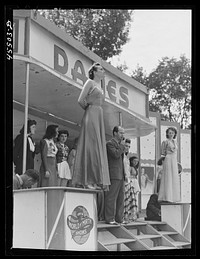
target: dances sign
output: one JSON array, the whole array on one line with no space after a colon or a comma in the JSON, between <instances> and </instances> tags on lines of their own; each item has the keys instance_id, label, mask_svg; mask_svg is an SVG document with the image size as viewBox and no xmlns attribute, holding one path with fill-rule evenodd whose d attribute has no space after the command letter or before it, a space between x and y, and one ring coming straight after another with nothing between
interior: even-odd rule
<instances>
[{"instance_id":1,"label":"dances sign","mask_svg":"<svg viewBox=\"0 0 200 259\"><path fill-rule=\"evenodd\" d=\"M76 40L50 22L38 15L36 20L31 18L30 29L26 27L25 19L19 17L19 29L15 31L15 39L18 39L18 42L15 42L15 46L19 45L19 49L15 49L15 54L19 54L26 55L24 45L29 51L29 57L46 66L54 71L58 72L57 77L61 75L71 82L71 78L76 84L76 86L83 86L88 77L87 72L88 70L94 62L99 62L105 68L105 77L102 81L102 86L104 90L106 99L111 101L123 107L146 117L146 110L148 93L146 87L135 80L129 77L103 60ZM23 40L19 40L24 38L25 42L23 44L19 44ZM15 17L15 24L18 19Z\"/></svg>"},{"instance_id":2,"label":"dances sign","mask_svg":"<svg viewBox=\"0 0 200 259\"><path fill-rule=\"evenodd\" d=\"M59 72L66 75L69 69L69 64L68 57L65 51L58 46L54 44L54 69ZM82 85L85 83L88 78L86 75L84 66L83 65L82 61L78 60L76 60L72 69L71 67L71 75L73 80L77 82L79 80L81 81ZM117 98L116 95L117 85L115 81L111 80L110 79L106 85L105 80L106 79L102 80L102 84L104 91L107 90L108 95L111 100L115 102L116 102ZM123 86L119 88L119 96L120 94L119 104L127 108L129 107L128 90L127 88Z\"/></svg>"}]
</instances>

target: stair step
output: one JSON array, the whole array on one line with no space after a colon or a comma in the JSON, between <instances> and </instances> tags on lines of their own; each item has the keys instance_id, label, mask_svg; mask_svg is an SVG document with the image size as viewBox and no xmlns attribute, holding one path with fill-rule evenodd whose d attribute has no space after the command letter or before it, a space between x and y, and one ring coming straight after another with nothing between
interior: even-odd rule
<instances>
[{"instance_id":1,"label":"stair step","mask_svg":"<svg viewBox=\"0 0 200 259\"><path fill-rule=\"evenodd\" d=\"M143 221L144 222L140 221L135 221L131 222L125 225L126 226L146 226L147 224L147 223Z\"/></svg>"},{"instance_id":2,"label":"stair step","mask_svg":"<svg viewBox=\"0 0 200 259\"><path fill-rule=\"evenodd\" d=\"M182 246L191 245L191 243L190 242L176 241L172 241L174 242L170 242L172 243L176 246Z\"/></svg>"},{"instance_id":3,"label":"stair step","mask_svg":"<svg viewBox=\"0 0 200 259\"><path fill-rule=\"evenodd\" d=\"M104 223L99 224L98 222L97 227L97 229L112 228L120 227L120 225L112 225Z\"/></svg>"},{"instance_id":4,"label":"stair step","mask_svg":"<svg viewBox=\"0 0 200 259\"><path fill-rule=\"evenodd\" d=\"M101 243L105 246L119 244L121 244L133 242L137 241L134 239L130 239L118 238L115 240L109 240L105 242L103 242Z\"/></svg>"},{"instance_id":5,"label":"stair step","mask_svg":"<svg viewBox=\"0 0 200 259\"><path fill-rule=\"evenodd\" d=\"M152 234L154 235L150 234L140 234L142 235L137 235L136 237L141 240L141 239L145 239L158 238L162 236L154 234Z\"/></svg>"},{"instance_id":6,"label":"stair step","mask_svg":"<svg viewBox=\"0 0 200 259\"><path fill-rule=\"evenodd\" d=\"M147 223L151 225L166 225L166 222L162 221L144 221Z\"/></svg>"},{"instance_id":7,"label":"stair step","mask_svg":"<svg viewBox=\"0 0 200 259\"><path fill-rule=\"evenodd\" d=\"M150 250L165 250L174 249L178 249L176 247L170 246L154 246L156 247L151 247Z\"/></svg>"},{"instance_id":8,"label":"stair step","mask_svg":"<svg viewBox=\"0 0 200 259\"><path fill-rule=\"evenodd\" d=\"M105 228L107 228L114 227L114 228L122 226L141 226L145 225L143 226L147 225L147 223L141 222L131 222L127 224L123 225L125 224L121 225L120 224L116 225L113 225L107 224L104 222L100 223L98 223L97 226L98 229Z\"/></svg>"},{"instance_id":9,"label":"stair step","mask_svg":"<svg viewBox=\"0 0 200 259\"><path fill-rule=\"evenodd\" d=\"M118 251L126 251L126 248L130 250L135 250L135 247L143 249L143 246L145 246L147 250L164 250L177 249L190 248L191 244L189 240L182 238L180 234L174 229L169 226L166 222L162 221L143 221L138 220L124 225L110 225L105 223L105 221L98 222L97 226L98 232L98 238L104 247L107 247L107 249L116 249L113 245L117 246L117 252ZM157 244L152 240L156 238L161 241L159 246L152 246ZM119 234L124 231L129 232L132 236L129 236ZM153 231L152 227L155 228L156 231ZM117 238L118 235L122 238Z\"/></svg>"},{"instance_id":10,"label":"stair step","mask_svg":"<svg viewBox=\"0 0 200 259\"><path fill-rule=\"evenodd\" d=\"M173 231L175 232L169 231L159 231L158 230L159 234L166 235L174 235L179 233L177 232Z\"/></svg>"}]
</instances>

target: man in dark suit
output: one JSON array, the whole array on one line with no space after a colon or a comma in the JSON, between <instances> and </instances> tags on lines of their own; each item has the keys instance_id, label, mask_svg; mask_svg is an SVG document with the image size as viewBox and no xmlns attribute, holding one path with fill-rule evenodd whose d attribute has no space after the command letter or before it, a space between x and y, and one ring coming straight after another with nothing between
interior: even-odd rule
<instances>
[{"instance_id":1,"label":"man in dark suit","mask_svg":"<svg viewBox=\"0 0 200 259\"><path fill-rule=\"evenodd\" d=\"M117 225L118 223L122 223L123 218L124 204L124 179L125 181L123 162L123 156L125 149L124 133L124 129L120 126L115 126L113 129L113 138L107 142L106 146L107 148L107 152L109 171L111 184L109 190L105 192L105 220L107 224Z\"/></svg>"}]
</instances>

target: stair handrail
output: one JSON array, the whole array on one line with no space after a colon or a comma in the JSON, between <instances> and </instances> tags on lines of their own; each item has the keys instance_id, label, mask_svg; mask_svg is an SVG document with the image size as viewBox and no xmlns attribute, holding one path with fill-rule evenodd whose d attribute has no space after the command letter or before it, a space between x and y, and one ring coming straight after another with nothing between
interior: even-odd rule
<instances>
[{"instance_id":1,"label":"stair handrail","mask_svg":"<svg viewBox=\"0 0 200 259\"><path fill-rule=\"evenodd\" d=\"M191 205L189 208L188 214L186 219L185 224L183 228L183 233L184 233L188 223L191 212Z\"/></svg>"}]
</instances>

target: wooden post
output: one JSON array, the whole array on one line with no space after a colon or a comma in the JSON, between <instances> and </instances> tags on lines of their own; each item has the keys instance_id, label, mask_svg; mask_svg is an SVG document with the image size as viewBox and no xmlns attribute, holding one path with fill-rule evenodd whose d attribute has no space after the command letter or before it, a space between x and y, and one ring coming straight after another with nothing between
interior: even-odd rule
<instances>
[{"instance_id":1,"label":"wooden post","mask_svg":"<svg viewBox=\"0 0 200 259\"><path fill-rule=\"evenodd\" d=\"M123 113L119 112L119 126L123 127L122 126L122 114Z\"/></svg>"},{"instance_id":2,"label":"wooden post","mask_svg":"<svg viewBox=\"0 0 200 259\"><path fill-rule=\"evenodd\" d=\"M154 193L157 193L157 140L156 142L157 136L156 137L157 132L155 128L155 165L154 180Z\"/></svg>"},{"instance_id":3,"label":"wooden post","mask_svg":"<svg viewBox=\"0 0 200 259\"><path fill-rule=\"evenodd\" d=\"M28 105L29 99L28 101L29 93L29 72L30 64L28 63L26 63L26 87L25 92L26 90L25 95L25 108L24 125L24 133L23 150L23 164L22 173L25 173L26 169L26 164L27 148L27 129L28 113Z\"/></svg>"},{"instance_id":4,"label":"wooden post","mask_svg":"<svg viewBox=\"0 0 200 259\"><path fill-rule=\"evenodd\" d=\"M141 160L141 156L140 141L140 137L138 137L137 140L137 148L138 158L140 162ZM138 211L141 212L142 204L141 205L142 201L141 196L141 190L138 195ZM139 162L138 174L138 178L140 189L141 187L141 166Z\"/></svg>"},{"instance_id":5,"label":"wooden post","mask_svg":"<svg viewBox=\"0 0 200 259\"><path fill-rule=\"evenodd\" d=\"M29 93L29 75L30 63L27 62L26 65L26 86L25 93L25 106L24 125L24 132L23 151L23 162L22 173L25 173L26 169L26 165L27 149L27 130L28 112ZM25 29L24 54L29 56L30 52L30 18L26 17L25 22Z\"/></svg>"}]
</instances>

